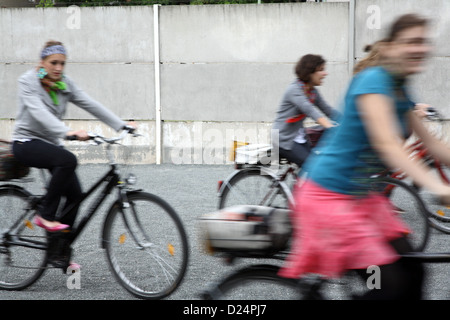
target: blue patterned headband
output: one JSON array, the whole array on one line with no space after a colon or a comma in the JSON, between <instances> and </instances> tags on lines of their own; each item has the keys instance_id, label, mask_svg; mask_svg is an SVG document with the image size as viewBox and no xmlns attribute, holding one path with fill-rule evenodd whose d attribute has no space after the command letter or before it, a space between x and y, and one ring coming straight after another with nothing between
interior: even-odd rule
<instances>
[{"instance_id":1,"label":"blue patterned headband","mask_svg":"<svg viewBox=\"0 0 450 320\"><path fill-rule=\"evenodd\" d=\"M41 59L43 59L47 57L48 56L55 54L61 54L66 55L66 51L64 47L61 45L52 45L54 46L50 46L43 49L41 53Z\"/></svg>"}]
</instances>

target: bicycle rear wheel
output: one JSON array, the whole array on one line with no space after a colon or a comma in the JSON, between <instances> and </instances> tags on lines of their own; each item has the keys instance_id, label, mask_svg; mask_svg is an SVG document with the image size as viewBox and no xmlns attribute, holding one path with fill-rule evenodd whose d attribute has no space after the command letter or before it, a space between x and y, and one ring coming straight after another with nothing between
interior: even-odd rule
<instances>
[{"instance_id":1,"label":"bicycle rear wheel","mask_svg":"<svg viewBox=\"0 0 450 320\"><path fill-rule=\"evenodd\" d=\"M46 236L45 231L41 228L34 226L31 222L34 211L30 209L30 194L21 188L12 186L0 188L0 289L11 290L21 290L31 285L41 276L45 269L46 263Z\"/></svg>"},{"instance_id":2,"label":"bicycle rear wheel","mask_svg":"<svg viewBox=\"0 0 450 320\"><path fill-rule=\"evenodd\" d=\"M109 212L105 222L103 239L109 264L114 275L123 287L136 297L144 299L160 299L169 295L180 285L186 270L188 258L188 243L186 234L181 221L172 207L159 197L145 192L132 192L127 194L129 208L123 208L118 204L113 205Z\"/></svg>"},{"instance_id":3,"label":"bicycle rear wheel","mask_svg":"<svg viewBox=\"0 0 450 320\"><path fill-rule=\"evenodd\" d=\"M260 167L255 167L253 168L246 168L241 170L227 181L225 181L219 193L219 209L236 205L257 205L282 208L289 208L289 203L291 196L289 188L282 182L276 180L276 178L264 169Z\"/></svg>"},{"instance_id":4,"label":"bicycle rear wheel","mask_svg":"<svg viewBox=\"0 0 450 320\"><path fill-rule=\"evenodd\" d=\"M429 239L430 224L429 223L429 213L422 199L415 190L415 189L404 182L393 178L382 178L374 181L373 186L376 190L381 190L389 199L395 212L409 228L410 230L407 236L415 252L420 252L424 250Z\"/></svg>"}]
</instances>

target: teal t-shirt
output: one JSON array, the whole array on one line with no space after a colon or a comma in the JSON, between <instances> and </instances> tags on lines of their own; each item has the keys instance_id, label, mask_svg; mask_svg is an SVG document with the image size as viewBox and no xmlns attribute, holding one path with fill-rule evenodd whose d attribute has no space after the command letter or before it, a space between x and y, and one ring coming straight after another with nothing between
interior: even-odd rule
<instances>
[{"instance_id":1,"label":"teal t-shirt","mask_svg":"<svg viewBox=\"0 0 450 320\"><path fill-rule=\"evenodd\" d=\"M359 196L367 194L370 186L368 180L371 176L386 169L380 158L370 144L356 104L357 97L364 94L381 94L386 95L394 99L399 127L405 137L410 134L405 113L414 108L414 104L408 96L404 84L396 83L394 77L382 67L372 67L361 72L354 77L347 91L344 102L345 106L342 117L339 121L340 125L330 130L325 134L318 147L318 152L310 156L306 162L303 172L307 171L307 177L328 190L340 193ZM402 92L400 95L396 90Z\"/></svg>"}]
</instances>

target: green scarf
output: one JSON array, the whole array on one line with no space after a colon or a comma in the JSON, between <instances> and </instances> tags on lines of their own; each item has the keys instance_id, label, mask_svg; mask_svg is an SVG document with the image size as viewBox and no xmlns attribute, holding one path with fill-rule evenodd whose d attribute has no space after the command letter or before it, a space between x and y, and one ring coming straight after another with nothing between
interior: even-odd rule
<instances>
[{"instance_id":1,"label":"green scarf","mask_svg":"<svg viewBox=\"0 0 450 320\"><path fill-rule=\"evenodd\" d=\"M57 91L60 90L66 90L67 86L65 82L59 81L54 82L47 78L42 78L41 81L45 90L48 92L52 100L55 105L59 105L59 103L57 95Z\"/></svg>"},{"instance_id":2,"label":"green scarf","mask_svg":"<svg viewBox=\"0 0 450 320\"><path fill-rule=\"evenodd\" d=\"M67 87L66 83L65 83L61 81L58 81L54 83L54 86L50 88L49 94L52 100L55 105L59 105L59 102L57 96L56 91L61 90L65 90Z\"/></svg>"}]
</instances>

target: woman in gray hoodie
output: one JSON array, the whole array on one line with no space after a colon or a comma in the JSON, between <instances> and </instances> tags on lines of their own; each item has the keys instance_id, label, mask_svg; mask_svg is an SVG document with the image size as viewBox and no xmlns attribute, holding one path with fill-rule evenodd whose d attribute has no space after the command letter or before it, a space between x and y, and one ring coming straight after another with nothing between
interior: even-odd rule
<instances>
[{"instance_id":1,"label":"woman in gray hoodie","mask_svg":"<svg viewBox=\"0 0 450 320\"><path fill-rule=\"evenodd\" d=\"M289 161L295 163L300 167L311 151L311 143L305 133L303 124L306 117L309 117L325 128L329 128L335 125L330 119L335 120L339 117L340 112L328 105L315 87L321 85L323 80L326 76L325 65L326 61L320 55L307 54L298 61L295 67L295 72L297 79L289 85L282 98L272 129L272 144L280 158L285 158Z\"/></svg>"},{"instance_id":2,"label":"woman in gray hoodie","mask_svg":"<svg viewBox=\"0 0 450 320\"><path fill-rule=\"evenodd\" d=\"M66 208L78 200L82 193L79 181L75 172L77 165L76 156L62 146L62 140L68 136L73 136L80 141L89 139L87 132L83 130L74 130L68 127L63 123L62 119L70 102L84 109L117 131L127 124L98 102L92 99L84 92L67 76L63 73L66 61L66 50L60 41L48 41L42 50L40 65L24 73L18 80L18 109L13 136L13 152L15 157L25 165L49 170L52 176L45 196L35 219L35 223L50 232L58 231L70 228L74 221L78 208L76 208L66 216L62 217L60 221L55 221L56 211L62 196L66 197Z\"/></svg>"}]
</instances>

